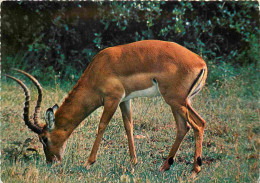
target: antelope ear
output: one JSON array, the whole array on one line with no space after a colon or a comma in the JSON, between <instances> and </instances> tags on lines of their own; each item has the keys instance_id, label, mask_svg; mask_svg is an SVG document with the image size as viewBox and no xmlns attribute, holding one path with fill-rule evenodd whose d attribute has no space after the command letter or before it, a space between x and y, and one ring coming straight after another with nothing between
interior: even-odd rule
<instances>
[{"instance_id":1,"label":"antelope ear","mask_svg":"<svg viewBox=\"0 0 260 183\"><path fill-rule=\"evenodd\" d=\"M53 108L50 108L46 111L45 118L47 126L47 127L50 131L53 130L55 121L55 118Z\"/></svg>"},{"instance_id":2,"label":"antelope ear","mask_svg":"<svg viewBox=\"0 0 260 183\"><path fill-rule=\"evenodd\" d=\"M56 104L52 107L54 114L56 112L59 107L58 104Z\"/></svg>"}]
</instances>

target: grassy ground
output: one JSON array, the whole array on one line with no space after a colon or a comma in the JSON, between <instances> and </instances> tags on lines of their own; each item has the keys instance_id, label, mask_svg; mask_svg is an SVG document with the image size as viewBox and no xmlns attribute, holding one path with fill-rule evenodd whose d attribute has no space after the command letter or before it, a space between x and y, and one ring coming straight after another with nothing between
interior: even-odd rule
<instances>
[{"instance_id":1,"label":"grassy ground","mask_svg":"<svg viewBox=\"0 0 260 183\"><path fill-rule=\"evenodd\" d=\"M141 98L133 100L135 142L139 164L133 167L130 163L127 141L119 109L115 114L106 131L98 155L97 162L88 170L82 166L88 157L95 138L97 126L102 111L102 107L93 113L75 130L68 143L62 165L51 167L46 165L43 151L37 135L29 131L23 123L22 114L24 98L22 90L18 85L3 79L1 88L1 181L6 182L134 182L188 182L192 181L199 182L255 182L259 181L259 157L260 141L259 136L260 132L259 117L259 82L256 71L249 68L243 68L226 73L226 67L211 71L209 80L211 84L206 86L200 94L193 99L193 106L207 122L203 146L203 163L202 170L194 181L190 178L194 151L194 142L193 131L189 132L176 156L174 164L169 171L161 174L158 170L167 155L176 135L175 123L169 107L160 97L151 99ZM42 108L46 109L56 102L60 104L70 88L58 85L47 87L44 91L44 99ZM35 89L32 94L35 100Z\"/></svg>"}]
</instances>

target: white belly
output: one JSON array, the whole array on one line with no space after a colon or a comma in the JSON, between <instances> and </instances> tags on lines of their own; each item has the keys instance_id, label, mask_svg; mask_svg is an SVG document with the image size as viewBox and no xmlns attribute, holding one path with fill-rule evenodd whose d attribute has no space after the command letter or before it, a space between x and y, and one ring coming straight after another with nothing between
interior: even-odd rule
<instances>
[{"instance_id":1,"label":"white belly","mask_svg":"<svg viewBox=\"0 0 260 183\"><path fill-rule=\"evenodd\" d=\"M135 91L126 96L122 99L122 101L126 101L133 98L140 97L154 97L159 96L161 95L159 90L158 85L159 84L155 83L154 84L152 87L142 90Z\"/></svg>"}]
</instances>

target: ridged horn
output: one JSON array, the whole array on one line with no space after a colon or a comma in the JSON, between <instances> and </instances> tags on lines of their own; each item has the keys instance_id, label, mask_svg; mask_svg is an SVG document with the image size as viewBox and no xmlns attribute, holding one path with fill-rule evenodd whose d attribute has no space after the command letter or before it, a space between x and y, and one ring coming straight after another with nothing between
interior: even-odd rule
<instances>
[{"instance_id":1,"label":"ridged horn","mask_svg":"<svg viewBox=\"0 0 260 183\"><path fill-rule=\"evenodd\" d=\"M42 132L42 128L38 125L34 123L33 122L29 117L30 113L30 92L26 85L20 80L12 76L8 75L5 74L5 76L9 78L14 80L15 81L23 88L25 95L25 101L24 112L23 117L24 115L24 121L25 123L28 127L30 129L34 132L38 134L41 134Z\"/></svg>"},{"instance_id":2,"label":"ridged horn","mask_svg":"<svg viewBox=\"0 0 260 183\"><path fill-rule=\"evenodd\" d=\"M40 84L37 80L37 79L33 77L33 76L29 74L24 71L17 69L12 69L23 74L29 78L34 84L36 87L38 92L38 96L37 103L36 105L33 120L34 118L34 124L38 126L39 126L39 117L41 108L42 96L42 88Z\"/></svg>"}]
</instances>

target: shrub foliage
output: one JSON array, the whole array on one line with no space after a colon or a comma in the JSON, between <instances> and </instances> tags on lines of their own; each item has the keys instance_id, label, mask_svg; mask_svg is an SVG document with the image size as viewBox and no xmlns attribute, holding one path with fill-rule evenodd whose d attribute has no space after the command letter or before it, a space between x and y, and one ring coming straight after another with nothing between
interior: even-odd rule
<instances>
[{"instance_id":1,"label":"shrub foliage","mask_svg":"<svg viewBox=\"0 0 260 183\"><path fill-rule=\"evenodd\" d=\"M259 20L258 5L257 1L245 2L240 1L236 2L140 2L28 2L2 2L2 65L5 73L11 67L17 67L29 71L40 78L42 73L49 73L49 76L44 76L45 80L58 74L61 78L72 79L77 79L96 53L102 49L112 46L147 39L156 39L176 42L204 57L205 60L212 60L216 63L224 62L234 65L244 65L253 64L257 65L259 44Z\"/></svg>"}]
</instances>

